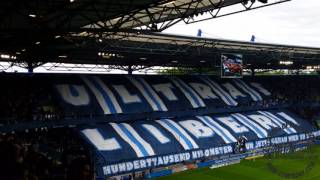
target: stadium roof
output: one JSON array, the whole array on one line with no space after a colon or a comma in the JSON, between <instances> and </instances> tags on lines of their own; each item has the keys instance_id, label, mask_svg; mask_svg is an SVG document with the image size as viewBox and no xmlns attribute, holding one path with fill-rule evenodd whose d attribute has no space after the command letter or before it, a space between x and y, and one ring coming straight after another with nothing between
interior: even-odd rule
<instances>
[{"instance_id":1,"label":"stadium roof","mask_svg":"<svg viewBox=\"0 0 320 180\"><path fill-rule=\"evenodd\" d=\"M81 33L75 33L68 36L69 43L67 44L59 39L56 39L55 43L39 46L34 49L37 53L30 53L27 51L20 51L20 53L14 61L27 60L31 57L39 62L53 62L64 63L87 64L100 64L124 66L131 65L140 65L148 67L153 66L173 66L196 67L212 67L220 65L220 57L221 53L238 53L244 55L245 65L249 68L280 69L283 68L293 69L302 68L309 65L320 65L320 48L295 46L247 42L239 41L216 39L172 35L160 33L143 32L145 33L136 32L116 33L117 34L107 33L100 33L99 36L84 31ZM280 61L285 62L292 60L293 64L280 64Z\"/></svg>"},{"instance_id":2,"label":"stadium roof","mask_svg":"<svg viewBox=\"0 0 320 180\"><path fill-rule=\"evenodd\" d=\"M295 68L311 64L319 64L319 49L315 48L254 43L171 35L156 33L169 27L180 21L187 23L202 21L197 16L204 13L208 13L205 19L219 17L284 2L290 0L222 0L123 0L119 1L111 0L50 0L44 1L32 0L23 2L3 0L0 7L0 61L9 61L28 64L27 66L35 67L48 62L84 64L101 64L123 66L133 65L150 66L170 66L201 67L218 66L221 53L238 53L243 54L247 66L262 68L281 68L278 61L295 61L290 67ZM240 5L243 9L223 12L221 11L232 5Z\"/></svg>"},{"instance_id":3,"label":"stadium roof","mask_svg":"<svg viewBox=\"0 0 320 180\"><path fill-rule=\"evenodd\" d=\"M142 26L148 26L154 30L162 30L162 28L155 28L154 25L160 23L173 20L185 20L189 22L193 17L206 12L213 12L213 10L219 9L233 5L242 3L246 8L242 11L283 2L290 0L260 0L256 1L250 0L120 0L40 0L29 0L24 2L8 0L2 0L0 8L1 21L0 25L2 29L18 30L16 29L27 30L32 30L36 29L45 30L61 30L76 29L84 27L110 29L116 30L123 29L131 29Z\"/></svg>"},{"instance_id":4,"label":"stadium roof","mask_svg":"<svg viewBox=\"0 0 320 180\"><path fill-rule=\"evenodd\" d=\"M38 52L38 47L46 46L67 45L71 44L67 36L76 33L80 34L84 31L97 35L103 32L124 32L136 30L143 30L155 32L159 32L171 26L180 21L187 23L191 23L203 20L197 16L205 13L209 14L209 18L214 18L245 11L288 1L290 0L257 0L259 1L247 0L133 0L123 0L119 1L115 0L38 0L19 1L4 0L0 4L0 53L5 53L10 54L15 53L19 54L22 51L28 51L32 56L27 59L33 58ZM238 5L242 8L235 10L221 11L232 5Z\"/></svg>"}]
</instances>

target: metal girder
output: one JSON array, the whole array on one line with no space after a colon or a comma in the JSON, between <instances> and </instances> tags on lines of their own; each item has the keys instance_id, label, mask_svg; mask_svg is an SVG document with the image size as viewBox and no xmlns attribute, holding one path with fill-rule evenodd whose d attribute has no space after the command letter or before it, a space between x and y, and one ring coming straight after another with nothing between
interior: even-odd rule
<instances>
[{"instance_id":1,"label":"metal girder","mask_svg":"<svg viewBox=\"0 0 320 180\"><path fill-rule=\"evenodd\" d=\"M210 19L215 18L221 17L238 13L256 9L269 6L286 2L291 0L269 0L264 3L254 0L172 0L166 2L160 3L156 5L148 6L129 13L122 16L118 16L112 19L107 19L98 21L91 24L85 27L109 29L107 30L114 29L120 30L127 29L132 29L149 30L155 32L160 32L183 20L187 24L198 22ZM99 18L93 18L96 19L103 19L103 14L102 16L97 10L95 15ZM208 14L210 16L200 16L204 14ZM233 7L238 5L238 8ZM228 9L229 6L233 8Z\"/></svg>"},{"instance_id":2,"label":"metal girder","mask_svg":"<svg viewBox=\"0 0 320 180\"><path fill-rule=\"evenodd\" d=\"M27 62L40 63L52 62L82 64L99 64L121 66L129 66L138 65L150 67L151 66L166 66L175 67L179 66L190 67L205 67L218 65L221 53L239 53L243 54L246 63L267 66L267 62L277 68L279 60L287 60L294 61L300 64L320 64L320 48L294 46L271 44L246 42L182 36L167 35L160 33L152 33L148 32L144 33L136 32L105 32L95 31L92 33L88 31L81 32L76 32L60 38L54 45L50 43L37 47L36 44L33 50L38 53L30 53L27 51L20 51L14 62ZM2 60L8 61L6 58Z\"/></svg>"},{"instance_id":3,"label":"metal girder","mask_svg":"<svg viewBox=\"0 0 320 180\"><path fill-rule=\"evenodd\" d=\"M137 1L126 0L121 2L114 0L96 0L92 1L84 0L79 0L72 3L55 0L47 1L40 1L34 0L19 2L21 1L6 1L2 2L5 9L0 8L0 13L2 16L0 19L0 27L12 30L18 29L29 30L37 29L42 30L53 30L59 28L63 29L82 28L101 28L107 30L115 30L133 29L135 28L153 31L161 31L183 20L187 23L195 22L195 16L200 15L207 12L212 15L211 18L219 17L236 13L233 11L228 11L222 15L213 13L214 9L219 11L233 5L243 5L244 9L237 11L237 13L289 1L290 0L269 0L268 3L261 5L254 0L152 0L154 1L142 0ZM247 2L252 5L244 5ZM253 4L259 4L254 7Z\"/></svg>"},{"instance_id":4,"label":"metal girder","mask_svg":"<svg viewBox=\"0 0 320 180\"><path fill-rule=\"evenodd\" d=\"M233 7L229 11L228 7L224 7L223 5L223 1L221 1L221 4L212 4L212 8L208 9L204 12L202 11L198 13L183 19L183 20L186 24L190 24L203 21L226 16L235 14L243 12L257 9L290 1L292 0L268 0L264 3L258 0L245 0L240 3L236 4L233 5L238 7L237 8ZM198 16L200 15L204 15L204 14L208 16Z\"/></svg>"},{"instance_id":5,"label":"metal girder","mask_svg":"<svg viewBox=\"0 0 320 180\"><path fill-rule=\"evenodd\" d=\"M102 73L106 73L112 71L110 70L114 70L108 65L96 64L77 64L59 63L47 63L43 65L40 67L49 72L60 72L58 71L65 72L84 72L89 73L87 72Z\"/></svg>"},{"instance_id":6,"label":"metal girder","mask_svg":"<svg viewBox=\"0 0 320 180\"><path fill-rule=\"evenodd\" d=\"M89 73L109 73L112 71L116 71L118 70L126 72L131 72L138 71L140 72L149 68L151 67L140 65L133 65L129 66L114 65L92 64L81 64L59 63L40 63L38 64L33 64L32 68L36 71L55 72L73 72L84 73L82 72ZM30 65L26 63L20 63L4 62L0 62L0 71L10 71L14 66L17 67L28 69Z\"/></svg>"},{"instance_id":7,"label":"metal girder","mask_svg":"<svg viewBox=\"0 0 320 180\"><path fill-rule=\"evenodd\" d=\"M64 52L56 51L62 47L68 47L66 51L76 52L79 47L97 48L101 47L90 40L95 39L124 40L129 38L132 34L156 32L162 31L183 20L190 19L186 22L190 24L196 15L211 11L218 8L226 8L233 5L238 5L247 0L133 0L78 0L73 2L57 0L33 0L20 2L16 0L4 0L0 9L0 53L18 54L19 61L36 62L49 62L54 60L54 56ZM181 50L186 48L181 46L175 46L179 49L170 52L172 55ZM93 47L85 46L82 44L90 42ZM140 43L139 48L149 48ZM93 55L90 59L96 58Z\"/></svg>"}]
</instances>

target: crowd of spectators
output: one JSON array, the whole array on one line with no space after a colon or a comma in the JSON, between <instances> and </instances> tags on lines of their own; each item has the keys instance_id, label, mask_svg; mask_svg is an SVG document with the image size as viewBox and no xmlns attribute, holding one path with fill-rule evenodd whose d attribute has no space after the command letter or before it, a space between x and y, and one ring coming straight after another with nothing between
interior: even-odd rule
<instances>
[{"instance_id":1,"label":"crowd of spectators","mask_svg":"<svg viewBox=\"0 0 320 180\"><path fill-rule=\"evenodd\" d=\"M17 75L5 76L0 77L4 88L0 88L0 124L11 124L23 122L28 121L41 121L53 119L58 119L63 116L63 111L57 104L54 100L51 86L42 81L39 85L39 79L29 75L30 76L15 74Z\"/></svg>"},{"instance_id":2,"label":"crowd of spectators","mask_svg":"<svg viewBox=\"0 0 320 180\"><path fill-rule=\"evenodd\" d=\"M73 135L73 131L62 128L60 129L46 130L20 133L16 134L12 134L0 135L0 144L1 168L0 179L7 180L62 180L66 179L89 180L93 179L93 172L88 153L81 145L77 137Z\"/></svg>"},{"instance_id":3,"label":"crowd of spectators","mask_svg":"<svg viewBox=\"0 0 320 180\"><path fill-rule=\"evenodd\" d=\"M292 104L299 103L320 103L320 76L278 76L276 77L264 77L258 78L255 80L261 82L272 94L271 100L272 99L276 100L280 103Z\"/></svg>"}]
</instances>

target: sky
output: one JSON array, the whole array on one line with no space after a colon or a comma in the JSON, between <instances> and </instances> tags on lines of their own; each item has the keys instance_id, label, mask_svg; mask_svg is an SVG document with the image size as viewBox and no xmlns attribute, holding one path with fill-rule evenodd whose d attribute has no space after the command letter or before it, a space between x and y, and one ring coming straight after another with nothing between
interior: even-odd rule
<instances>
[{"instance_id":1,"label":"sky","mask_svg":"<svg viewBox=\"0 0 320 180\"><path fill-rule=\"evenodd\" d=\"M320 47L320 0L291 0L291 1L275 5L241 13L218 18L213 19L202 22L191 24L179 23L164 31L165 33L186 35L191 36L196 36L198 29L201 29L203 33L203 37L249 41L252 35L256 35L256 41L259 42L283 44L309 46L316 47Z\"/></svg>"}]
</instances>

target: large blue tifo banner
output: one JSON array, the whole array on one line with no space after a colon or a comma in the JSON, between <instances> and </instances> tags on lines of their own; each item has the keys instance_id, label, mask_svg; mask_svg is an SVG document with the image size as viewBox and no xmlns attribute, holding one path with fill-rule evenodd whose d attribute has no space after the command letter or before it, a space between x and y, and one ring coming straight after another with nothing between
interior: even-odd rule
<instances>
[{"instance_id":1,"label":"large blue tifo banner","mask_svg":"<svg viewBox=\"0 0 320 180\"><path fill-rule=\"evenodd\" d=\"M247 149L251 149L260 148L272 144L295 142L309 138L307 133L312 132L316 132L316 128L307 121L300 118L286 110L272 110L268 111L258 111L220 115L213 115L178 118L171 118L155 120L141 120L130 123L108 123L83 127L78 129L80 134L92 148L97 155L103 159L102 171L105 175L110 176L123 173L168 165L213 156L232 153L236 142L239 136L245 136L248 140ZM313 135L319 136L318 132Z\"/></svg>"},{"instance_id":2,"label":"large blue tifo banner","mask_svg":"<svg viewBox=\"0 0 320 180\"><path fill-rule=\"evenodd\" d=\"M56 78L54 84L58 100L64 108L66 113L76 112L76 114L88 113L105 115L112 114L132 113L177 111L178 110L213 107L237 106L251 102L258 102L271 96L270 91L261 84L254 81L247 81L240 79L227 80L225 79L216 79L205 76L143 76L109 75L72 75L74 76Z\"/></svg>"}]
</instances>

